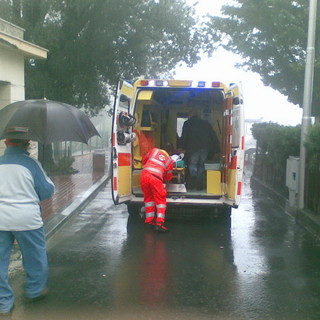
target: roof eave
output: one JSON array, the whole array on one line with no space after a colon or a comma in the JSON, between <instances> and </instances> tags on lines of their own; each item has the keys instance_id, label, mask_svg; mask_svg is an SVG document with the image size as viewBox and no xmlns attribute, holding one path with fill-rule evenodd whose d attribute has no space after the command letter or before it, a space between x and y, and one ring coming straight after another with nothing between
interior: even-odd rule
<instances>
[{"instance_id":1,"label":"roof eave","mask_svg":"<svg viewBox=\"0 0 320 320\"><path fill-rule=\"evenodd\" d=\"M11 36L5 33L0 31L0 38L2 45L7 45L10 50L18 50L21 54L27 58L44 59L48 58L47 57L48 50L39 46L33 44L24 40Z\"/></svg>"}]
</instances>

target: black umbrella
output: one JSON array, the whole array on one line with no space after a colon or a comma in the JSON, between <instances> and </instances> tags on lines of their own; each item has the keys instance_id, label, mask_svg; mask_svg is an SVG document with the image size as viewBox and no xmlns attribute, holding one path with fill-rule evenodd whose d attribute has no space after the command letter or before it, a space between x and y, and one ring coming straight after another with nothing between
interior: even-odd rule
<instances>
[{"instance_id":1,"label":"black umbrella","mask_svg":"<svg viewBox=\"0 0 320 320\"><path fill-rule=\"evenodd\" d=\"M10 138L33 140L43 144L49 144L58 141L79 141L87 144L88 140L95 135L100 136L98 132L87 115L82 111L68 104L44 99L37 100L26 100L13 103L0 110L0 135L1 139Z\"/></svg>"}]
</instances>

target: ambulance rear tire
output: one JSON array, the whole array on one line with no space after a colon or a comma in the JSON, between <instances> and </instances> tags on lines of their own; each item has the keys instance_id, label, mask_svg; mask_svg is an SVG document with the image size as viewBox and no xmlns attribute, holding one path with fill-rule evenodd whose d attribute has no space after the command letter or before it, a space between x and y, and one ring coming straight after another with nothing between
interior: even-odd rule
<instances>
[{"instance_id":1,"label":"ambulance rear tire","mask_svg":"<svg viewBox=\"0 0 320 320\"><path fill-rule=\"evenodd\" d=\"M128 203L127 206L127 210L130 216L137 215L139 215L141 209L141 205L130 203Z\"/></svg>"},{"instance_id":2,"label":"ambulance rear tire","mask_svg":"<svg viewBox=\"0 0 320 320\"><path fill-rule=\"evenodd\" d=\"M220 224L227 225L231 226L231 216L232 208L229 206L223 206L221 207L213 208L211 211L211 215L212 219Z\"/></svg>"}]
</instances>

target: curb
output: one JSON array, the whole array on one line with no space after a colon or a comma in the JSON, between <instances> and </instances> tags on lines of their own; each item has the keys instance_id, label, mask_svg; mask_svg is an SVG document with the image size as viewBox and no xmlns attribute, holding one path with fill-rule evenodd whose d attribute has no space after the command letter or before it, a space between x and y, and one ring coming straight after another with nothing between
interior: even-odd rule
<instances>
[{"instance_id":1,"label":"curb","mask_svg":"<svg viewBox=\"0 0 320 320\"><path fill-rule=\"evenodd\" d=\"M320 239L320 217L315 215L311 211L305 210L290 206L289 200L271 188L266 184L262 181L254 177L250 177L253 181L261 186L266 189L276 202L283 210L294 218L297 223L302 227L309 233L318 239Z\"/></svg>"},{"instance_id":2,"label":"curb","mask_svg":"<svg viewBox=\"0 0 320 320\"><path fill-rule=\"evenodd\" d=\"M256 183L263 187L275 201L278 206L287 211L288 201L288 199L284 196L278 192L276 191L263 181L253 176L251 176L250 181L250 183ZM292 211L288 212L291 213L291 212Z\"/></svg>"},{"instance_id":3,"label":"curb","mask_svg":"<svg viewBox=\"0 0 320 320\"><path fill-rule=\"evenodd\" d=\"M308 211L304 210L297 210L295 217L296 220L299 225L303 226L306 230L317 238L320 239L320 217L315 215Z\"/></svg>"},{"instance_id":4,"label":"curb","mask_svg":"<svg viewBox=\"0 0 320 320\"><path fill-rule=\"evenodd\" d=\"M52 217L45 221L44 226L45 233L47 239L49 238L71 217L76 213L84 208L87 203L93 199L100 190L102 188L106 185L111 176L107 175L104 175L92 185L89 189L77 196L73 202L65 208L59 212L56 212Z\"/></svg>"}]
</instances>

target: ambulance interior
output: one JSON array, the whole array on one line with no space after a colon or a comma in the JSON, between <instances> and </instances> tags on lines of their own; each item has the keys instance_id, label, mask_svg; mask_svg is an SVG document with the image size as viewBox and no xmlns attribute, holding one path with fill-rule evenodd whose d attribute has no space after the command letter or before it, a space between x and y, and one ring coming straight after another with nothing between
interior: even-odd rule
<instances>
[{"instance_id":1,"label":"ambulance interior","mask_svg":"<svg viewBox=\"0 0 320 320\"><path fill-rule=\"evenodd\" d=\"M162 148L168 143L172 144L176 160L173 172L173 179L166 185L169 196L178 193L183 193L186 197L190 196L213 197L220 197L223 192L223 187L221 182L222 176L221 153L216 155L211 155L205 164L204 188L200 190L188 188L188 180L189 178L187 158L179 141L181 137L183 124L188 118L188 113L192 110L196 110L199 117L209 122L216 134L222 151L222 143L224 100L224 94L223 90L215 88L153 88L139 91L136 101L134 115L136 119L136 123L133 128L137 137L133 144L133 155L134 159L133 178L133 193L137 195L142 195L139 182L142 168L142 158L148 151L155 147Z\"/></svg>"}]
</instances>

